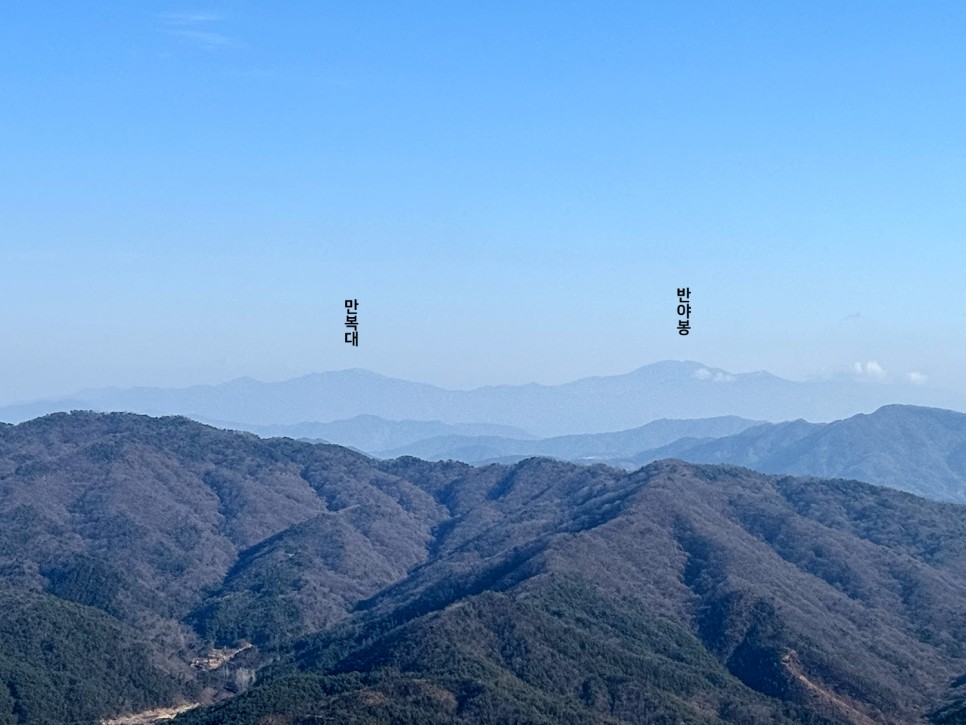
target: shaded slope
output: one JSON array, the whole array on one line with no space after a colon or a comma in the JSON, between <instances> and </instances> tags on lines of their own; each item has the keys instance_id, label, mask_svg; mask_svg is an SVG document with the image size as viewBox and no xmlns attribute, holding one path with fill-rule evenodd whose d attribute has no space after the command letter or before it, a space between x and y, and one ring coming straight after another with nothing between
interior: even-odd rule
<instances>
[{"instance_id":1,"label":"shaded slope","mask_svg":"<svg viewBox=\"0 0 966 725\"><path fill-rule=\"evenodd\" d=\"M534 459L512 468L463 469L456 488L433 486L436 496L449 501L459 521L438 543L434 558L360 606L350 620L308 642L296 659L297 669L277 670L280 684L301 669L323 692L285 710L286 723L334 704L329 688L339 686L338 702L390 701L395 688L429 682L441 699L408 704L423 716L445 722L499 721L510 716L530 721L617 722L733 722L790 721L906 723L921 716L940 699L947 681L966 667L966 511L859 483L770 478L741 469L660 463L629 476L603 467L582 468ZM270 674L264 683L218 712L226 718L248 703L271 701L275 681ZM560 607L560 583L576 583L574 613ZM585 682L574 675L582 656L586 658ZM602 637L612 658L598 659ZM387 711L379 711L370 722L387 722ZM415 470L429 465L411 461L401 464ZM650 645L639 642L640 632L650 632ZM188 723L214 716L199 711Z\"/></svg>"},{"instance_id":2,"label":"shaded slope","mask_svg":"<svg viewBox=\"0 0 966 725\"><path fill-rule=\"evenodd\" d=\"M7 524L0 540L0 564L9 579L39 590L51 586L51 575L78 560L95 561L105 577L118 579L118 600L109 606L132 617L145 608L166 616L183 616L206 589L219 584L241 551L311 517L360 505L371 507L388 521L408 520L407 533L428 539L430 527L444 512L430 497L410 484L378 471L366 457L334 446L315 446L284 439L263 440L251 435L220 431L183 419L154 419L122 414L77 414L49 416L0 433L0 513Z\"/></svg>"},{"instance_id":3,"label":"shaded slope","mask_svg":"<svg viewBox=\"0 0 966 725\"><path fill-rule=\"evenodd\" d=\"M405 624L332 665L327 675L287 676L225 705L184 718L189 723L252 722L267 715L281 716L280 722L294 722L301 718L318 718L323 722L405 722L486 723L615 723L824 722L821 718L752 691L728 673L687 628L632 599L601 596L594 588L575 578L541 577L511 593L484 592Z\"/></svg>"},{"instance_id":4,"label":"shaded slope","mask_svg":"<svg viewBox=\"0 0 966 725\"><path fill-rule=\"evenodd\" d=\"M95 609L104 653L127 640L109 631L135 631L167 662L165 669L183 683L175 691L144 689L144 704L167 704L207 682L189 663L206 653L207 645L245 637L266 645L339 619L357 599L371 595L427 556L432 529L446 510L414 485L378 469L366 457L335 446L320 446L217 430L182 418L154 419L126 414L57 414L0 430L0 568L5 585L34 600ZM56 680L32 679L33 685L10 693L17 708L32 699L44 699ZM335 521L334 535L348 543L352 555L339 563L320 522ZM105 673L93 665L89 672L94 687L109 687ZM279 568L277 558L293 545L300 557ZM111 700L103 699L104 713L113 714ZM332 564L327 569L317 566L320 555ZM0 648L8 648L12 641L3 638Z\"/></svg>"},{"instance_id":5,"label":"shaded slope","mask_svg":"<svg viewBox=\"0 0 966 725\"><path fill-rule=\"evenodd\" d=\"M101 611L43 594L26 594L0 584L0 723L93 723L104 714L138 710L160 701L173 701L183 694L197 694L191 689L185 690L178 667L166 666L164 654L131 629Z\"/></svg>"}]
</instances>

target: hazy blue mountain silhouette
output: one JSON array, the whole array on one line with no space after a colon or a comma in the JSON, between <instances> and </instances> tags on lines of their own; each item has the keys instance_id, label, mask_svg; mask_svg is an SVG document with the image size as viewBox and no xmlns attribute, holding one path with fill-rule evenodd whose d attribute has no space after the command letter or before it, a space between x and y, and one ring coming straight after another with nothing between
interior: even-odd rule
<instances>
[{"instance_id":1,"label":"hazy blue mountain silhouette","mask_svg":"<svg viewBox=\"0 0 966 725\"><path fill-rule=\"evenodd\" d=\"M768 473L806 474L815 476L853 478L904 490L934 499L966 502L966 414L948 410L904 405L887 405L870 414L861 414L827 424L815 424L800 420L778 424L765 424L747 429L737 434L712 440L681 440L668 445L639 453L632 459L638 465L670 457L697 463L732 463Z\"/></svg>"},{"instance_id":2,"label":"hazy blue mountain silhouette","mask_svg":"<svg viewBox=\"0 0 966 725\"><path fill-rule=\"evenodd\" d=\"M534 456L547 456L565 460L586 462L617 461L630 458L644 449L659 447L686 438L717 438L732 435L761 423L733 416L691 420L677 420L661 419L633 429L618 432L561 436L532 440L523 440L501 436L488 436L446 435L413 442L393 449L371 452L384 458L410 455L429 460L457 460L469 463L478 463L509 458L524 458Z\"/></svg>"},{"instance_id":3,"label":"hazy blue mountain silhouette","mask_svg":"<svg viewBox=\"0 0 966 725\"><path fill-rule=\"evenodd\" d=\"M449 390L427 384L404 381L358 369L314 374L273 384L243 378L222 384L176 389L141 388L87 391L63 400L0 408L0 419L15 422L50 412L74 409L134 412L155 415L180 414L207 421L230 421L243 426L293 425L307 422L332 422L366 414L392 420L440 421L447 424L485 424L511 426L541 436L609 432L637 427L662 418L690 419L732 415L751 419L777 421L801 418L816 421L829 421L876 409L888 403L904 403L966 410L966 397L921 386L861 383L851 380L792 382L764 372L734 374L692 362L668 361L650 364L623 375L592 377L552 386L534 384L490 386L469 390Z\"/></svg>"},{"instance_id":4,"label":"hazy blue mountain silhouette","mask_svg":"<svg viewBox=\"0 0 966 725\"><path fill-rule=\"evenodd\" d=\"M532 440L534 436L519 428L494 424L447 424L437 420L428 421L410 420L389 420L373 415L361 414L352 418L328 422L306 422L290 425L250 425L210 420L201 421L222 428L231 428L253 432L263 437L280 436L324 442L351 447L368 453L408 446L424 440L448 436L466 437L493 436L519 441Z\"/></svg>"}]
</instances>

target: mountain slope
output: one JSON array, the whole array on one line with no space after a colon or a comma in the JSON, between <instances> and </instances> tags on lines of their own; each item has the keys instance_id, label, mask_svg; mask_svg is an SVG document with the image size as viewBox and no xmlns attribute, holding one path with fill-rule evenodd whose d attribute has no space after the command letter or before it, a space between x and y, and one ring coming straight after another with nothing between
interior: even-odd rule
<instances>
[{"instance_id":1,"label":"mountain slope","mask_svg":"<svg viewBox=\"0 0 966 725\"><path fill-rule=\"evenodd\" d=\"M862 414L824 425L801 421L750 428L736 435L709 441L679 441L661 448L643 452L633 458L638 464L671 456L702 464L724 462L747 466L765 472L854 478L896 488L939 500L966 502L966 414L945 410L912 406L889 405L867 415Z\"/></svg>"},{"instance_id":2,"label":"mountain slope","mask_svg":"<svg viewBox=\"0 0 966 725\"><path fill-rule=\"evenodd\" d=\"M663 461L633 472L536 458L511 466L428 462L409 457L379 462L342 448L217 430L180 418L83 413L50 416L0 431L0 579L12 603L0 617L0 708L0 723L82 722L140 708L194 701L210 704L180 716L185 723L415 722L904 723L957 707L948 685L966 671L966 509L852 481L771 477L734 467ZM72 639L66 617L75 618L88 641Z\"/></svg>"},{"instance_id":3,"label":"mountain slope","mask_svg":"<svg viewBox=\"0 0 966 725\"><path fill-rule=\"evenodd\" d=\"M453 485L435 489L440 500L448 501L460 523L439 533L435 556L407 577L361 605L349 620L303 644L291 668L279 670L245 695L219 709L186 717L188 723L229 722L234 713L278 714L282 723L334 711L350 714L361 701L373 709L367 722L388 722L396 705L431 722L497 722L518 717L527 722L910 722L926 712L966 660L966 510L859 483L770 478L741 469L661 463L627 476L602 467L578 469L556 462L532 460L511 468L471 469ZM282 703L277 695L297 681L311 694ZM410 467L413 480L428 472L427 465L411 459L393 467ZM607 641L606 653L592 644Z\"/></svg>"},{"instance_id":4,"label":"mountain slope","mask_svg":"<svg viewBox=\"0 0 966 725\"><path fill-rule=\"evenodd\" d=\"M95 720L106 712L141 710L157 702L175 701L180 695L196 696L200 688L184 688L177 671L163 664L164 653L141 638L138 633L98 609L44 594L26 593L0 583L0 723L64 723Z\"/></svg>"},{"instance_id":5,"label":"mountain slope","mask_svg":"<svg viewBox=\"0 0 966 725\"><path fill-rule=\"evenodd\" d=\"M403 575L412 564L426 557L433 527L446 513L430 496L407 482L379 470L366 457L341 448L221 431L181 418L153 419L127 414L55 414L0 431L0 571L7 586L32 601L52 597L93 609L94 624L136 634L144 649L165 660L164 672L185 684L180 693L186 697L207 683L189 663L206 654L208 645L244 638L261 645L314 629L345 616L348 606ZM351 559L341 563L326 532L351 544ZM19 705L50 687L37 680L15 699ZM252 590L236 591L260 567L269 571ZM173 695L145 689L142 699L169 702ZM288 544L294 546L300 557L291 563L285 555ZM267 563L285 557L289 573ZM319 550L330 567L317 567ZM306 536L316 549L300 546ZM293 600L288 609L279 596Z\"/></svg>"}]
</instances>

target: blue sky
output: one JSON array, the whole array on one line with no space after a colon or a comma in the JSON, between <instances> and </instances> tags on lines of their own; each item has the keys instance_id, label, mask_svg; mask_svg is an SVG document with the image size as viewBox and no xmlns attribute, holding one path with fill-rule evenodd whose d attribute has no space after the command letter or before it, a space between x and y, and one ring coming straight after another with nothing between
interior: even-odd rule
<instances>
[{"instance_id":1,"label":"blue sky","mask_svg":"<svg viewBox=\"0 0 966 725\"><path fill-rule=\"evenodd\" d=\"M107 385L183 385L248 375L268 380L351 366L456 387L505 382L560 382L584 375L618 373L660 359L693 359L737 372L762 369L795 379L846 372L895 381L915 372L934 384L966 391L960 375L966 356L966 4L953 2L672 3L558 2L17 3L5 8L0 26L0 350L0 403ZM342 344L342 299L360 299L360 348ZM692 336L676 335L675 288L692 287Z\"/></svg>"}]
</instances>

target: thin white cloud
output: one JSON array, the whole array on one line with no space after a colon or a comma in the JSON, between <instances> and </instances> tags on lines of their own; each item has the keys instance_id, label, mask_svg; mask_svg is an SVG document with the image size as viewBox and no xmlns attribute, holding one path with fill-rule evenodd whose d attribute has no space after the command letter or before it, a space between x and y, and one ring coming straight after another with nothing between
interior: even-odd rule
<instances>
[{"instance_id":1,"label":"thin white cloud","mask_svg":"<svg viewBox=\"0 0 966 725\"><path fill-rule=\"evenodd\" d=\"M875 381L883 381L889 376L884 368L876 361L870 360L865 363L858 362L854 363L853 368L855 375L863 379Z\"/></svg>"},{"instance_id":2,"label":"thin white cloud","mask_svg":"<svg viewBox=\"0 0 966 725\"><path fill-rule=\"evenodd\" d=\"M723 372L712 372L711 370L704 368L700 368L694 372L694 377L700 380L706 380L718 383L728 383L736 381L737 377L731 374Z\"/></svg>"},{"instance_id":3,"label":"thin white cloud","mask_svg":"<svg viewBox=\"0 0 966 725\"><path fill-rule=\"evenodd\" d=\"M219 21L223 19L223 16L213 13L193 12L195 13L176 13L162 14L157 16L160 21L168 25L177 26L195 26L206 23Z\"/></svg>"},{"instance_id":4,"label":"thin white cloud","mask_svg":"<svg viewBox=\"0 0 966 725\"><path fill-rule=\"evenodd\" d=\"M917 385L925 385L928 381L928 375L919 372L914 371L908 372L905 376L906 380L911 383Z\"/></svg>"},{"instance_id":5,"label":"thin white cloud","mask_svg":"<svg viewBox=\"0 0 966 725\"><path fill-rule=\"evenodd\" d=\"M222 48L239 47L243 45L240 41L220 31L217 25L224 19L221 15L205 12L185 12L156 15L160 30L166 34L178 37L200 48L207 50Z\"/></svg>"}]
</instances>

